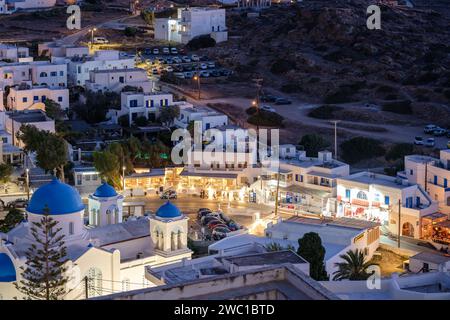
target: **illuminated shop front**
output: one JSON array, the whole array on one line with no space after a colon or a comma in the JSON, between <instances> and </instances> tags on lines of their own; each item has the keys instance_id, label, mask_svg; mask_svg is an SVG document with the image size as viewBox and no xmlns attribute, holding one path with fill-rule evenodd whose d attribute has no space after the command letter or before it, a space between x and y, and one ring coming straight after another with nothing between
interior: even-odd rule
<instances>
[{"instance_id":1,"label":"illuminated shop front","mask_svg":"<svg viewBox=\"0 0 450 320\"><path fill-rule=\"evenodd\" d=\"M448 245L450 242L450 221L447 214L439 213L435 213L422 217L422 238L426 240L431 240L435 242Z\"/></svg>"}]
</instances>

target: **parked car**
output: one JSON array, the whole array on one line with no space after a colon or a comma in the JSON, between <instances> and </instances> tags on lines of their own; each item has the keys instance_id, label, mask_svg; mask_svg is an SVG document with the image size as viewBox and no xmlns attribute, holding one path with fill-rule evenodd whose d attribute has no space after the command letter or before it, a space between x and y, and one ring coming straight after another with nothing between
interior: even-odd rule
<instances>
[{"instance_id":1,"label":"parked car","mask_svg":"<svg viewBox=\"0 0 450 320\"><path fill-rule=\"evenodd\" d=\"M180 64L178 63L182 63L182 60L178 57L174 57L171 59L175 62L174 63Z\"/></svg>"},{"instance_id":2,"label":"parked car","mask_svg":"<svg viewBox=\"0 0 450 320\"><path fill-rule=\"evenodd\" d=\"M180 72L174 72L173 74L176 78L183 79L185 78L184 73Z\"/></svg>"},{"instance_id":3,"label":"parked car","mask_svg":"<svg viewBox=\"0 0 450 320\"><path fill-rule=\"evenodd\" d=\"M416 136L414 140L414 144L417 145L424 145L424 141L422 137L418 136Z\"/></svg>"},{"instance_id":4,"label":"parked car","mask_svg":"<svg viewBox=\"0 0 450 320\"><path fill-rule=\"evenodd\" d=\"M200 63L200 68L203 69L207 69L208 68L207 64L203 63L201 65Z\"/></svg>"},{"instance_id":5,"label":"parked car","mask_svg":"<svg viewBox=\"0 0 450 320\"><path fill-rule=\"evenodd\" d=\"M194 54L194 55L191 56L191 60L196 62L199 61L200 61L200 60L199 56Z\"/></svg>"},{"instance_id":6,"label":"parked car","mask_svg":"<svg viewBox=\"0 0 450 320\"><path fill-rule=\"evenodd\" d=\"M220 71L222 76L230 76L231 75L231 71L227 70L223 69L225 70L222 70Z\"/></svg>"},{"instance_id":7,"label":"parked car","mask_svg":"<svg viewBox=\"0 0 450 320\"><path fill-rule=\"evenodd\" d=\"M435 139L433 138L428 138L424 143L425 146L430 147L434 147L435 145Z\"/></svg>"},{"instance_id":8,"label":"parked car","mask_svg":"<svg viewBox=\"0 0 450 320\"><path fill-rule=\"evenodd\" d=\"M208 61L209 59L209 57L205 55L204 55L200 57L200 61Z\"/></svg>"},{"instance_id":9,"label":"parked car","mask_svg":"<svg viewBox=\"0 0 450 320\"><path fill-rule=\"evenodd\" d=\"M172 58L167 58L166 61L167 64L173 64L173 62Z\"/></svg>"},{"instance_id":10,"label":"parked car","mask_svg":"<svg viewBox=\"0 0 450 320\"><path fill-rule=\"evenodd\" d=\"M189 64L187 65L183 65L183 69L186 71L192 71L193 70L193 66Z\"/></svg>"},{"instance_id":11,"label":"parked car","mask_svg":"<svg viewBox=\"0 0 450 320\"><path fill-rule=\"evenodd\" d=\"M175 54L174 55L178 54L178 52L177 48L173 47L170 49L171 54Z\"/></svg>"},{"instance_id":12,"label":"parked car","mask_svg":"<svg viewBox=\"0 0 450 320\"><path fill-rule=\"evenodd\" d=\"M173 72L174 71L172 67L171 66L167 66L163 69L167 72Z\"/></svg>"},{"instance_id":13,"label":"parked car","mask_svg":"<svg viewBox=\"0 0 450 320\"><path fill-rule=\"evenodd\" d=\"M208 68L215 68L215 63L213 62L208 62L207 65Z\"/></svg>"},{"instance_id":14,"label":"parked car","mask_svg":"<svg viewBox=\"0 0 450 320\"><path fill-rule=\"evenodd\" d=\"M201 209L198 209L197 216L200 220L203 216L205 216L210 213L213 212L208 208L200 208Z\"/></svg>"},{"instance_id":15,"label":"parked car","mask_svg":"<svg viewBox=\"0 0 450 320\"><path fill-rule=\"evenodd\" d=\"M144 54L147 55L151 55L152 53L152 49L150 48L145 48L144 50Z\"/></svg>"},{"instance_id":16,"label":"parked car","mask_svg":"<svg viewBox=\"0 0 450 320\"><path fill-rule=\"evenodd\" d=\"M152 70L152 74L154 75L158 75L159 74L159 70L157 68L153 68Z\"/></svg>"},{"instance_id":17,"label":"parked car","mask_svg":"<svg viewBox=\"0 0 450 320\"><path fill-rule=\"evenodd\" d=\"M433 131L433 135L436 136L444 136L447 132L448 131L442 128L438 127Z\"/></svg>"},{"instance_id":18,"label":"parked car","mask_svg":"<svg viewBox=\"0 0 450 320\"><path fill-rule=\"evenodd\" d=\"M200 77L205 77L206 78L210 76L209 72L207 71L200 71Z\"/></svg>"},{"instance_id":19,"label":"parked car","mask_svg":"<svg viewBox=\"0 0 450 320\"><path fill-rule=\"evenodd\" d=\"M104 37L94 37L93 40L94 43L99 44L106 44L110 42Z\"/></svg>"},{"instance_id":20,"label":"parked car","mask_svg":"<svg viewBox=\"0 0 450 320\"><path fill-rule=\"evenodd\" d=\"M448 129L446 135L449 139L450 137L450 129Z\"/></svg>"},{"instance_id":21,"label":"parked car","mask_svg":"<svg viewBox=\"0 0 450 320\"><path fill-rule=\"evenodd\" d=\"M191 62L191 59L187 56L183 56L182 58L183 62L187 63Z\"/></svg>"},{"instance_id":22,"label":"parked car","mask_svg":"<svg viewBox=\"0 0 450 320\"><path fill-rule=\"evenodd\" d=\"M276 101L277 97L273 95L267 94L260 96L260 100L263 102L270 102L272 103Z\"/></svg>"},{"instance_id":23,"label":"parked car","mask_svg":"<svg viewBox=\"0 0 450 320\"><path fill-rule=\"evenodd\" d=\"M164 47L162 51L163 51L163 54L170 54L170 52L169 48L165 47Z\"/></svg>"},{"instance_id":24,"label":"parked car","mask_svg":"<svg viewBox=\"0 0 450 320\"><path fill-rule=\"evenodd\" d=\"M26 208L28 204L28 202L27 200L22 198L18 198L18 199L12 201L7 204L8 208Z\"/></svg>"},{"instance_id":25,"label":"parked car","mask_svg":"<svg viewBox=\"0 0 450 320\"><path fill-rule=\"evenodd\" d=\"M425 126L424 130L424 134L425 133L429 134L434 132L434 130L438 127L435 125L430 125L432 124Z\"/></svg>"},{"instance_id":26,"label":"parked car","mask_svg":"<svg viewBox=\"0 0 450 320\"><path fill-rule=\"evenodd\" d=\"M184 72L184 75L185 79L192 79L194 75L193 72L189 71L190 72Z\"/></svg>"},{"instance_id":27,"label":"parked car","mask_svg":"<svg viewBox=\"0 0 450 320\"><path fill-rule=\"evenodd\" d=\"M275 100L275 104L278 105L288 105L292 103L290 100L283 98L278 98Z\"/></svg>"},{"instance_id":28,"label":"parked car","mask_svg":"<svg viewBox=\"0 0 450 320\"><path fill-rule=\"evenodd\" d=\"M275 113L277 111L272 107L267 105L263 105L259 108L262 110Z\"/></svg>"},{"instance_id":29,"label":"parked car","mask_svg":"<svg viewBox=\"0 0 450 320\"><path fill-rule=\"evenodd\" d=\"M166 191L162 193L160 198L163 199L177 199L177 195L176 191L172 190L166 190Z\"/></svg>"},{"instance_id":30,"label":"parked car","mask_svg":"<svg viewBox=\"0 0 450 320\"><path fill-rule=\"evenodd\" d=\"M155 55L159 54L159 49L157 48L153 48L153 54Z\"/></svg>"},{"instance_id":31,"label":"parked car","mask_svg":"<svg viewBox=\"0 0 450 320\"><path fill-rule=\"evenodd\" d=\"M216 221L223 222L215 217L210 216L206 215L201 218L201 224L205 226L206 225L210 224L209 223L213 221Z\"/></svg>"},{"instance_id":32,"label":"parked car","mask_svg":"<svg viewBox=\"0 0 450 320\"><path fill-rule=\"evenodd\" d=\"M213 77L220 77L221 75L219 71L215 70L214 70L210 72L210 76Z\"/></svg>"}]
</instances>

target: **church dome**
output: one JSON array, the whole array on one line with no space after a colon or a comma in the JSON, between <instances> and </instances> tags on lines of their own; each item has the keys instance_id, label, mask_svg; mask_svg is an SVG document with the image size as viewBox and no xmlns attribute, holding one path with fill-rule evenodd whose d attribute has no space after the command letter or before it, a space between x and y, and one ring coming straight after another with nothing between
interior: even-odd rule
<instances>
[{"instance_id":1,"label":"church dome","mask_svg":"<svg viewBox=\"0 0 450 320\"><path fill-rule=\"evenodd\" d=\"M113 187L106 182L103 182L96 190L93 195L97 197L112 197L117 196L117 192L116 191Z\"/></svg>"},{"instance_id":2,"label":"church dome","mask_svg":"<svg viewBox=\"0 0 450 320\"><path fill-rule=\"evenodd\" d=\"M156 216L162 218L173 218L180 217L182 214L178 207L173 204L169 201L166 202L166 203L159 207L159 208L156 212Z\"/></svg>"},{"instance_id":3,"label":"church dome","mask_svg":"<svg viewBox=\"0 0 450 320\"><path fill-rule=\"evenodd\" d=\"M50 215L58 215L75 213L84 210L84 205L78 191L73 187L66 184L55 178L51 182L42 186L35 191L32 196L26 211L35 214L44 214L44 209L47 205Z\"/></svg>"},{"instance_id":4,"label":"church dome","mask_svg":"<svg viewBox=\"0 0 450 320\"><path fill-rule=\"evenodd\" d=\"M16 273L15 268L13 263L7 254L3 253L0 253L0 282L9 282L16 281Z\"/></svg>"}]
</instances>

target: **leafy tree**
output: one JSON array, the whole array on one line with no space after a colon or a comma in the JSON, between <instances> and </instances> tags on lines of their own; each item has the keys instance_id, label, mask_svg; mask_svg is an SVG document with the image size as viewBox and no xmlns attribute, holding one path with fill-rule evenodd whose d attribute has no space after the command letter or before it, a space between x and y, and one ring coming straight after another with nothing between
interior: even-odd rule
<instances>
[{"instance_id":1,"label":"leafy tree","mask_svg":"<svg viewBox=\"0 0 450 320\"><path fill-rule=\"evenodd\" d=\"M406 155L408 155L412 154L414 150L414 146L412 144L408 143L400 143L393 145L388 151L385 156L385 159L389 161L397 160L399 159L403 160Z\"/></svg>"},{"instance_id":2,"label":"leafy tree","mask_svg":"<svg viewBox=\"0 0 450 320\"><path fill-rule=\"evenodd\" d=\"M332 105L322 105L309 111L308 116L311 117L321 119L333 119L335 118L334 114L336 111L343 110L341 109L343 108Z\"/></svg>"},{"instance_id":3,"label":"leafy tree","mask_svg":"<svg viewBox=\"0 0 450 320\"><path fill-rule=\"evenodd\" d=\"M322 151L326 148L330 146L330 143L326 140L320 135L316 134L305 134L301 139L299 143L299 144L303 146L305 150L308 157L313 157L317 156L318 152Z\"/></svg>"},{"instance_id":4,"label":"leafy tree","mask_svg":"<svg viewBox=\"0 0 450 320\"><path fill-rule=\"evenodd\" d=\"M214 47L216 45L216 41L209 35L200 35L190 40L186 45L190 50L198 50L204 48Z\"/></svg>"},{"instance_id":5,"label":"leafy tree","mask_svg":"<svg viewBox=\"0 0 450 320\"><path fill-rule=\"evenodd\" d=\"M359 161L376 157L381 156L385 154L385 150L382 145L380 141L370 138L362 137L356 137L342 143L340 146L342 151L341 156L347 163L353 164Z\"/></svg>"},{"instance_id":6,"label":"leafy tree","mask_svg":"<svg viewBox=\"0 0 450 320\"><path fill-rule=\"evenodd\" d=\"M310 276L317 281L321 281L328 280L328 276L325 269L324 262L325 253L325 249L322 245L320 236L314 232L305 233L304 236L298 240L299 246L297 253L299 255L310 263Z\"/></svg>"},{"instance_id":7,"label":"leafy tree","mask_svg":"<svg viewBox=\"0 0 450 320\"><path fill-rule=\"evenodd\" d=\"M57 135L48 131L38 129L34 126L30 125L22 125L20 130L16 136L25 144L25 152L36 152L37 165L47 172L58 170L61 180L65 181L64 172L64 166L67 162L67 149L65 140Z\"/></svg>"},{"instance_id":8,"label":"leafy tree","mask_svg":"<svg viewBox=\"0 0 450 320\"><path fill-rule=\"evenodd\" d=\"M134 123L136 126L143 127L147 126L149 122L147 118L144 116L139 116L141 117L137 117L134 121Z\"/></svg>"},{"instance_id":9,"label":"leafy tree","mask_svg":"<svg viewBox=\"0 0 450 320\"><path fill-rule=\"evenodd\" d=\"M18 209L14 208L11 208L3 220L0 220L0 232L6 233L8 232L24 219L24 215L23 212Z\"/></svg>"},{"instance_id":10,"label":"leafy tree","mask_svg":"<svg viewBox=\"0 0 450 320\"><path fill-rule=\"evenodd\" d=\"M377 265L370 262L366 262L364 254L362 250L356 249L355 251L349 250L344 254L339 256L345 261L341 262L335 263L335 266L339 269L333 273L333 280L341 280L345 279L352 280L366 280L373 273L368 273L367 270L370 266Z\"/></svg>"},{"instance_id":11,"label":"leafy tree","mask_svg":"<svg viewBox=\"0 0 450 320\"><path fill-rule=\"evenodd\" d=\"M180 113L180 110L178 106L168 106L161 108L161 109L159 117L159 121L162 123L168 124L169 125L173 124L174 119L179 117Z\"/></svg>"},{"instance_id":12,"label":"leafy tree","mask_svg":"<svg viewBox=\"0 0 450 320\"><path fill-rule=\"evenodd\" d=\"M68 280L65 274L67 268L65 264L67 260L67 251L64 240L65 235L60 231L63 230L57 226L59 222L53 219L49 214L49 208L45 207L43 216L39 222L33 222L33 226L30 229L34 240L26 252L26 259L25 266L21 267L23 279L15 283L16 288L25 295L28 299L43 300L57 300L62 298L65 293L65 286Z\"/></svg>"},{"instance_id":13,"label":"leafy tree","mask_svg":"<svg viewBox=\"0 0 450 320\"><path fill-rule=\"evenodd\" d=\"M100 174L103 178L107 180L107 182L116 188L121 189L122 185L121 184L121 176L120 171L121 167L119 158L116 155L109 151L106 150L101 152L94 152L93 156L94 160L94 165L96 169Z\"/></svg>"},{"instance_id":14,"label":"leafy tree","mask_svg":"<svg viewBox=\"0 0 450 320\"><path fill-rule=\"evenodd\" d=\"M84 93L85 97L85 103L79 103L74 106L74 110L77 115L84 120L89 123L97 123L102 122L107 120L106 116L109 109L116 109L120 107L120 94L113 92L104 92L106 93L89 91Z\"/></svg>"},{"instance_id":15,"label":"leafy tree","mask_svg":"<svg viewBox=\"0 0 450 320\"><path fill-rule=\"evenodd\" d=\"M137 33L138 30L136 28L132 27L126 27L124 31L124 35L127 37L134 37Z\"/></svg>"},{"instance_id":16,"label":"leafy tree","mask_svg":"<svg viewBox=\"0 0 450 320\"><path fill-rule=\"evenodd\" d=\"M59 104L54 101L50 99L48 99L44 102L45 106L45 111L48 117L55 120L56 121L60 121L62 120L64 116L64 112Z\"/></svg>"},{"instance_id":17,"label":"leafy tree","mask_svg":"<svg viewBox=\"0 0 450 320\"><path fill-rule=\"evenodd\" d=\"M146 23L146 24L151 25L153 25L155 19L155 15L154 11L150 10L142 10L141 12L141 16Z\"/></svg>"},{"instance_id":18,"label":"leafy tree","mask_svg":"<svg viewBox=\"0 0 450 320\"><path fill-rule=\"evenodd\" d=\"M5 183L9 181L10 177L13 172L13 169L11 165L4 163L5 164L0 164L0 183Z\"/></svg>"},{"instance_id":19,"label":"leafy tree","mask_svg":"<svg viewBox=\"0 0 450 320\"><path fill-rule=\"evenodd\" d=\"M274 242L267 244L265 247L266 250L270 252L279 251L289 250L294 251L294 247L290 245L286 246L288 247L283 247L283 246L276 242Z\"/></svg>"}]
</instances>

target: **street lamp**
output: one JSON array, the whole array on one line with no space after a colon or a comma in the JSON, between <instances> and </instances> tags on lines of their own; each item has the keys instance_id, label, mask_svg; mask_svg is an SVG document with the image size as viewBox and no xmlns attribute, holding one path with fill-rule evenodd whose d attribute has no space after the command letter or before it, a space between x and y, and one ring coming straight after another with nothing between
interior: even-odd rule
<instances>
[{"instance_id":1,"label":"street lamp","mask_svg":"<svg viewBox=\"0 0 450 320\"><path fill-rule=\"evenodd\" d=\"M193 78L195 82L196 80L197 84L198 96L198 100L200 100L200 77L198 73L197 76L196 74Z\"/></svg>"},{"instance_id":2,"label":"street lamp","mask_svg":"<svg viewBox=\"0 0 450 320\"><path fill-rule=\"evenodd\" d=\"M124 166L122 166L122 185L124 191L125 189L125 171L126 167Z\"/></svg>"},{"instance_id":3,"label":"street lamp","mask_svg":"<svg viewBox=\"0 0 450 320\"><path fill-rule=\"evenodd\" d=\"M94 27L93 29L89 29L89 31L91 34L91 48L93 47L94 39L94 32L98 30Z\"/></svg>"},{"instance_id":4,"label":"street lamp","mask_svg":"<svg viewBox=\"0 0 450 320\"><path fill-rule=\"evenodd\" d=\"M29 178L29 168L26 168L26 181L27 197L28 202L30 199L30 193Z\"/></svg>"}]
</instances>

